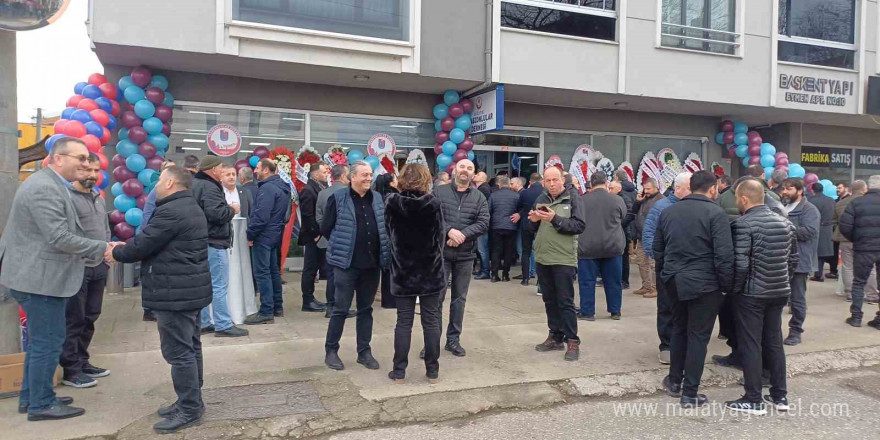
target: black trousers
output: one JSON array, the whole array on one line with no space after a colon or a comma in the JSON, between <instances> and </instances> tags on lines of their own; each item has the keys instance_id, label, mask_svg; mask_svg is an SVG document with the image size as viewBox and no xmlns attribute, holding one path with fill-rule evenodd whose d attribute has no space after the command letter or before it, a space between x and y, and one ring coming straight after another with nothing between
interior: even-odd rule
<instances>
[{"instance_id":1,"label":"black trousers","mask_svg":"<svg viewBox=\"0 0 880 440\"><path fill-rule=\"evenodd\" d=\"M521 262L523 279L527 280L531 278L531 254L532 254L535 235L528 231L526 227L523 227L521 233L522 251Z\"/></svg>"},{"instance_id":2,"label":"black trousers","mask_svg":"<svg viewBox=\"0 0 880 440\"><path fill-rule=\"evenodd\" d=\"M335 291L334 272L333 268L325 259L324 272L326 275L326 287L325 291L326 299L326 309L332 312L335 301Z\"/></svg>"},{"instance_id":3,"label":"black trousers","mask_svg":"<svg viewBox=\"0 0 880 440\"><path fill-rule=\"evenodd\" d=\"M304 306L315 300L314 294L315 290L315 286L319 270L325 266L325 258L326 250L318 247L316 243L306 244L304 251L304 263L302 274L301 283L302 297Z\"/></svg>"},{"instance_id":4,"label":"black trousers","mask_svg":"<svg viewBox=\"0 0 880 440\"><path fill-rule=\"evenodd\" d=\"M671 349L673 310L673 303L666 289L658 271L655 275L657 295L657 316L656 320L658 336L660 340L659 351L668 351Z\"/></svg>"},{"instance_id":5,"label":"black trousers","mask_svg":"<svg viewBox=\"0 0 880 440\"><path fill-rule=\"evenodd\" d=\"M736 312L736 308L733 295L726 295L719 312L718 318L720 330L719 333L727 338L726 344L731 348L731 354L738 360L736 351L738 344L737 337L735 316Z\"/></svg>"},{"instance_id":6,"label":"black trousers","mask_svg":"<svg viewBox=\"0 0 880 440\"><path fill-rule=\"evenodd\" d=\"M106 263L102 263L95 267L86 267L81 288L73 297L68 298L66 306L66 337L60 359L60 364L64 370L65 377L81 372L89 360L88 348L95 331L95 323L101 314L104 291L109 267Z\"/></svg>"},{"instance_id":7,"label":"black trousers","mask_svg":"<svg viewBox=\"0 0 880 440\"><path fill-rule=\"evenodd\" d=\"M180 311L166 311L154 310L156 317L162 355L171 366L171 374L173 386L178 399L177 403L182 412L187 415L194 415L200 413L203 405L201 393L201 388L203 384L203 366L202 349L200 339L200 310Z\"/></svg>"},{"instance_id":8,"label":"black trousers","mask_svg":"<svg viewBox=\"0 0 880 440\"><path fill-rule=\"evenodd\" d=\"M446 335L447 344L453 342L460 342L460 338L463 328L463 321L469 285L472 275L471 270L473 263L473 259L451 260L444 258L444 269L447 276L451 277L451 282L446 284L451 285L451 289L444 290L440 297L439 304L441 312L446 296L447 290L451 290L451 295L449 317L450 321L447 328ZM442 316L441 318L441 329L442 327Z\"/></svg>"},{"instance_id":9,"label":"black trousers","mask_svg":"<svg viewBox=\"0 0 880 440\"><path fill-rule=\"evenodd\" d=\"M807 311L806 294L808 273L795 273L792 278L790 283L791 289L791 295L790 300L792 315L789 321L790 332L799 335L804 332L803 326Z\"/></svg>"},{"instance_id":10,"label":"black trousers","mask_svg":"<svg viewBox=\"0 0 880 440\"><path fill-rule=\"evenodd\" d=\"M622 264L621 281L624 286L629 284L630 272L630 245L631 241L627 240L622 258Z\"/></svg>"},{"instance_id":11,"label":"black trousers","mask_svg":"<svg viewBox=\"0 0 880 440\"><path fill-rule=\"evenodd\" d=\"M420 315L423 331L425 354L425 364L427 372L437 372L439 368L440 341L442 329L441 322L441 314L440 295L418 296L419 302ZM394 345L393 370L397 376L401 378L405 377L405 371L408 365L408 355L410 350L412 332L416 303L416 297L396 297L397 309L397 321L394 333Z\"/></svg>"},{"instance_id":12,"label":"black trousers","mask_svg":"<svg viewBox=\"0 0 880 440\"><path fill-rule=\"evenodd\" d=\"M872 270L880 271L880 252L863 252L855 251L853 257L853 267L852 302L850 309L852 316L861 320L863 317L862 306L863 306L865 286L866 285ZM878 319L880 319L880 311L877 312Z\"/></svg>"},{"instance_id":13,"label":"black trousers","mask_svg":"<svg viewBox=\"0 0 880 440\"><path fill-rule=\"evenodd\" d=\"M380 302L382 308L396 308L396 298L390 293L391 277L390 270L386 269L381 271L381 276L380 291L381 295Z\"/></svg>"},{"instance_id":14,"label":"black trousers","mask_svg":"<svg viewBox=\"0 0 880 440\"><path fill-rule=\"evenodd\" d=\"M500 268L504 275L508 275L515 255L516 247L516 230L493 230L492 234L491 249L491 268L492 274L497 275Z\"/></svg>"},{"instance_id":15,"label":"black trousers","mask_svg":"<svg viewBox=\"0 0 880 440\"><path fill-rule=\"evenodd\" d=\"M724 299L723 294L719 291L701 294L698 298L684 301L678 300L678 294L674 279L665 283L664 289L672 301L673 310L671 350L669 375L673 382L682 384L682 396L695 397L697 393L704 368L708 345L718 312Z\"/></svg>"},{"instance_id":16,"label":"black trousers","mask_svg":"<svg viewBox=\"0 0 880 440\"><path fill-rule=\"evenodd\" d=\"M743 369L745 386L745 396L750 402L757 403L762 401L762 373L765 366L769 369L771 382L770 395L776 398L786 397L786 365L782 331L782 311L788 301L788 297L770 298L758 298L736 295L732 297L735 309L735 316L739 345L739 354Z\"/></svg>"},{"instance_id":17,"label":"black trousers","mask_svg":"<svg viewBox=\"0 0 880 440\"><path fill-rule=\"evenodd\" d=\"M325 346L326 351L331 351L335 352L339 350L339 342L343 333L345 321L353 300L356 299L357 312L356 325L357 354L370 350L373 323L372 306L380 279L380 272L379 268L367 269L341 269L334 266L335 301L328 327Z\"/></svg>"},{"instance_id":18,"label":"black trousers","mask_svg":"<svg viewBox=\"0 0 880 440\"><path fill-rule=\"evenodd\" d=\"M545 307L550 335L558 342L570 340L580 341L578 334L576 311L574 303L574 279L578 269L574 266L552 265L543 265L537 262L536 267L538 283L542 293L542 297Z\"/></svg>"}]
</instances>

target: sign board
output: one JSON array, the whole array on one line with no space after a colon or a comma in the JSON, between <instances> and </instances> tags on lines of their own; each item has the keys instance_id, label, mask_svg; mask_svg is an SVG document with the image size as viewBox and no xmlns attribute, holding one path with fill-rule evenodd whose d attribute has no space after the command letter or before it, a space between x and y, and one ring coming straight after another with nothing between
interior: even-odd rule
<instances>
[{"instance_id":1,"label":"sign board","mask_svg":"<svg viewBox=\"0 0 880 440\"><path fill-rule=\"evenodd\" d=\"M802 166L839 168L851 168L852 164L852 149L821 147L815 147L803 146L802 149L800 162Z\"/></svg>"},{"instance_id":2,"label":"sign board","mask_svg":"<svg viewBox=\"0 0 880 440\"><path fill-rule=\"evenodd\" d=\"M495 131L503 130L504 126L504 84L498 84L494 88L487 91L481 92L469 97L473 104L473 110L471 114L472 125L470 131L471 134L477 134Z\"/></svg>"},{"instance_id":3,"label":"sign board","mask_svg":"<svg viewBox=\"0 0 880 440\"><path fill-rule=\"evenodd\" d=\"M227 124L217 124L208 131L207 138L207 144L209 149L215 154L222 157L234 155L240 150L242 139L240 133L234 126Z\"/></svg>"},{"instance_id":4,"label":"sign board","mask_svg":"<svg viewBox=\"0 0 880 440\"><path fill-rule=\"evenodd\" d=\"M396 151L396 145L394 140L390 135L382 133L372 135L367 144L367 151L369 155L379 157L383 155L387 155L393 158Z\"/></svg>"},{"instance_id":5,"label":"sign board","mask_svg":"<svg viewBox=\"0 0 880 440\"><path fill-rule=\"evenodd\" d=\"M880 150L865 150L861 149L856 151L856 162L855 164L857 169L869 169L880 170Z\"/></svg>"},{"instance_id":6,"label":"sign board","mask_svg":"<svg viewBox=\"0 0 880 440\"><path fill-rule=\"evenodd\" d=\"M839 113L856 113L858 108L858 73L840 72L797 66L791 66L780 64L778 67L776 107Z\"/></svg>"}]
</instances>

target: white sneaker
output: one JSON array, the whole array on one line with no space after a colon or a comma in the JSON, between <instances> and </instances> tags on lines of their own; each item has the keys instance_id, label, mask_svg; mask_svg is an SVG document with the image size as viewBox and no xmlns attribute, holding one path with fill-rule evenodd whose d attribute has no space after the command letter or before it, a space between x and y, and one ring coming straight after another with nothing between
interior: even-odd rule
<instances>
[{"instance_id":1,"label":"white sneaker","mask_svg":"<svg viewBox=\"0 0 880 440\"><path fill-rule=\"evenodd\" d=\"M665 350L660 352L658 358L660 363L666 365L670 364L670 358L671 354L669 350Z\"/></svg>"}]
</instances>

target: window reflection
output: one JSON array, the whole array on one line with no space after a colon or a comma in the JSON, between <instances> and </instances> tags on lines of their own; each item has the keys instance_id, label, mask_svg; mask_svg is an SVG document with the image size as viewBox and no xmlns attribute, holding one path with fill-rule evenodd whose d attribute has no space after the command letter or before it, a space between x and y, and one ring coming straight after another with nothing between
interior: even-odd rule
<instances>
[{"instance_id":1,"label":"window reflection","mask_svg":"<svg viewBox=\"0 0 880 440\"><path fill-rule=\"evenodd\" d=\"M503 2L501 10L501 26L510 28L536 31L566 35L615 41L616 19L614 18L548 8L543 8L518 4Z\"/></svg>"}]
</instances>

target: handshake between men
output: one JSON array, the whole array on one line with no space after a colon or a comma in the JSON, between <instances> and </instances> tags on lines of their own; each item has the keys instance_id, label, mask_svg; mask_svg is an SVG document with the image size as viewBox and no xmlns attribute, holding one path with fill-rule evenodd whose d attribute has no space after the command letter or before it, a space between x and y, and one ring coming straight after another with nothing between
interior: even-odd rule
<instances>
[{"instance_id":1,"label":"handshake between men","mask_svg":"<svg viewBox=\"0 0 880 440\"><path fill-rule=\"evenodd\" d=\"M118 246L123 246L127 243L123 242L108 242L108 244L103 257L105 261L109 264L115 263L117 261L113 257L113 249Z\"/></svg>"}]
</instances>

